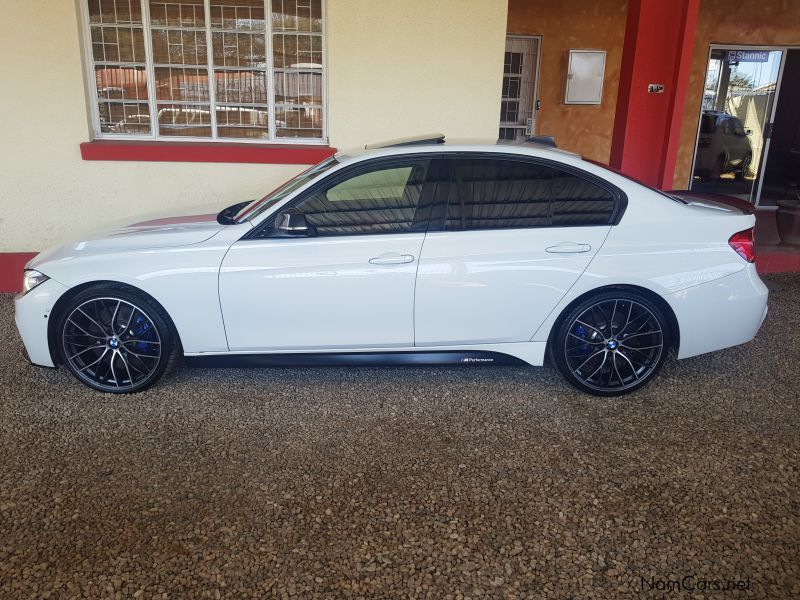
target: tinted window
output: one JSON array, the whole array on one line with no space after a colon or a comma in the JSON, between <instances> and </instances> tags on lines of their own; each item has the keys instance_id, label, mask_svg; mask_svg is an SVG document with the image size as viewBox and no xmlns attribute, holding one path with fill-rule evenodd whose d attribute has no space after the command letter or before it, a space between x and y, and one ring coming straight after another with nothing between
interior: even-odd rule
<instances>
[{"instance_id":1,"label":"tinted window","mask_svg":"<svg viewBox=\"0 0 800 600\"><path fill-rule=\"evenodd\" d=\"M552 174L552 169L537 164L501 159L460 159L455 161L445 229L485 229L539 227L549 225L549 197Z\"/></svg>"},{"instance_id":2,"label":"tinted window","mask_svg":"<svg viewBox=\"0 0 800 600\"><path fill-rule=\"evenodd\" d=\"M253 219L293 192L338 164L338 162L334 157L330 157L301 173L278 188L257 202L249 204L245 207L235 216L235 221L240 222Z\"/></svg>"},{"instance_id":3,"label":"tinted window","mask_svg":"<svg viewBox=\"0 0 800 600\"><path fill-rule=\"evenodd\" d=\"M305 215L307 224L320 236L377 233L402 233L410 231L421 194L428 161L407 160L394 162L366 170L360 169L350 177L343 180L337 178L337 182L316 191L296 207Z\"/></svg>"},{"instance_id":4,"label":"tinted window","mask_svg":"<svg viewBox=\"0 0 800 600\"><path fill-rule=\"evenodd\" d=\"M700 132L705 134L709 134L713 133L715 129L716 116L708 114L702 114L701 121Z\"/></svg>"},{"instance_id":5,"label":"tinted window","mask_svg":"<svg viewBox=\"0 0 800 600\"><path fill-rule=\"evenodd\" d=\"M552 218L551 222L552 226L602 225L611 224L615 206L615 196L606 189L584 178L567 171L555 170L552 188Z\"/></svg>"},{"instance_id":6,"label":"tinted window","mask_svg":"<svg viewBox=\"0 0 800 600\"><path fill-rule=\"evenodd\" d=\"M454 162L452 183L445 224L447 230L528 228L554 226L606 225L612 222L615 206L615 197L610 191L586 178L567 171L532 162L504 159L458 159Z\"/></svg>"}]
</instances>

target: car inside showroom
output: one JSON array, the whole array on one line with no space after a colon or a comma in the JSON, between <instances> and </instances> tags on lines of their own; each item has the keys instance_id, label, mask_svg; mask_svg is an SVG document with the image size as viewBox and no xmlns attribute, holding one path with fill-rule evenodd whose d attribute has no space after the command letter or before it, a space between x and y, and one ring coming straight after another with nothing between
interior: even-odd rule
<instances>
[{"instance_id":1,"label":"car inside showroom","mask_svg":"<svg viewBox=\"0 0 800 600\"><path fill-rule=\"evenodd\" d=\"M791 0L562 0L55 0L3 3L0 186L0 462L0 598L800 598L800 364L800 4Z\"/></svg>"}]
</instances>

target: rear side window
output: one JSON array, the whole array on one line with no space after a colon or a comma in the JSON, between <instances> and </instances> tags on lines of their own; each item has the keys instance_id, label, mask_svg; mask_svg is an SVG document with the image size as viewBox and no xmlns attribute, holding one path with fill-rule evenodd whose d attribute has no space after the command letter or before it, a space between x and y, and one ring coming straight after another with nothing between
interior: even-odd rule
<instances>
[{"instance_id":1,"label":"rear side window","mask_svg":"<svg viewBox=\"0 0 800 600\"><path fill-rule=\"evenodd\" d=\"M571 171L532 161L487 158L455 159L445 225L446 230L502 229L520 228L607 225L612 223L616 206L615 196L610 190Z\"/></svg>"},{"instance_id":2,"label":"rear side window","mask_svg":"<svg viewBox=\"0 0 800 600\"><path fill-rule=\"evenodd\" d=\"M455 161L445 227L450 230L542 227L549 225L549 206L552 171L549 167L531 163L498 159L461 159Z\"/></svg>"},{"instance_id":3,"label":"rear side window","mask_svg":"<svg viewBox=\"0 0 800 600\"><path fill-rule=\"evenodd\" d=\"M551 195L551 226L607 225L611 223L615 207L615 199L612 193L606 189L584 178L569 172L555 169Z\"/></svg>"}]
</instances>

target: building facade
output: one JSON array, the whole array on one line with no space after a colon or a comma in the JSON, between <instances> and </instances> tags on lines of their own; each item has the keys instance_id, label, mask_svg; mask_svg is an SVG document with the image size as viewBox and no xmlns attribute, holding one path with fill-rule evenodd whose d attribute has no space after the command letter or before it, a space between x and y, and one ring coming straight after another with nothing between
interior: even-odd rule
<instances>
[{"instance_id":1,"label":"building facade","mask_svg":"<svg viewBox=\"0 0 800 600\"><path fill-rule=\"evenodd\" d=\"M611 0L600 2L585 0L432 0L55 0L35 2L3 1L5 28L0 44L2 67L0 173L0 290L15 291L22 266L30 254L108 223L121 222L137 215L201 205L224 205L264 195L287 178L337 150L385 139L435 131L459 138L508 139L552 134L559 145L663 188L693 188L736 195L769 210L782 198L795 196L800 175L800 2L793 0L746 0L733 4L715 0Z\"/></svg>"}]
</instances>

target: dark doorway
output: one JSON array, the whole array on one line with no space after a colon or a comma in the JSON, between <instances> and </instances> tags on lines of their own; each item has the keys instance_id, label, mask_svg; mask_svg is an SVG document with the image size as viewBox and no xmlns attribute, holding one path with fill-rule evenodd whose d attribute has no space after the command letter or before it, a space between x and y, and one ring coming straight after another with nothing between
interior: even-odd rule
<instances>
[{"instance_id":1,"label":"dark doorway","mask_svg":"<svg viewBox=\"0 0 800 600\"><path fill-rule=\"evenodd\" d=\"M788 50L779 92L774 120L770 134L771 139L764 172L764 177L759 206L775 206L779 199L800 199L800 49Z\"/></svg>"}]
</instances>

